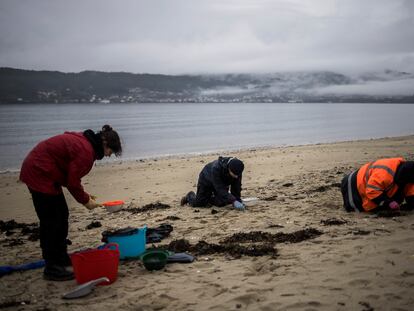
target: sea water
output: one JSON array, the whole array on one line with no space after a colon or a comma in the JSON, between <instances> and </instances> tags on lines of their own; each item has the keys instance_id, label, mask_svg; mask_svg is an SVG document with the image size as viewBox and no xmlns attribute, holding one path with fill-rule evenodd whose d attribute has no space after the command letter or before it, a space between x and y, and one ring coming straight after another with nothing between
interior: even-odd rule
<instances>
[{"instance_id":1,"label":"sea water","mask_svg":"<svg viewBox=\"0 0 414 311\"><path fill-rule=\"evenodd\" d=\"M414 134L414 105L406 104L355 104L333 103L329 104L291 103L170 103L126 104L113 103L109 104L14 104L0 105L0 171L19 169L22 161L26 155L39 141L66 131L82 131L89 128L97 131L105 124L109 124L121 135L124 151L122 159L135 159L168 155L225 151L254 147L296 145L406 135Z\"/></svg>"}]
</instances>

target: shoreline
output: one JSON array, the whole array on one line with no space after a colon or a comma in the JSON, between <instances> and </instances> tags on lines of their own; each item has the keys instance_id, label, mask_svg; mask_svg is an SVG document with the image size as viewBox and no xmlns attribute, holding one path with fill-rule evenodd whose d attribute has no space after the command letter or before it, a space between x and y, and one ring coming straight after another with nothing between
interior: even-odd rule
<instances>
[{"instance_id":1,"label":"shoreline","mask_svg":"<svg viewBox=\"0 0 414 311\"><path fill-rule=\"evenodd\" d=\"M328 145L340 143L345 143L366 141L388 139L408 138L414 136L414 134L406 134L408 135L392 136L388 136L375 138L368 138L354 139L335 141L320 142L314 143L315 142L297 144L267 145L259 145L255 146L230 149L213 150L209 151L193 152L147 156L140 157L118 158L114 158L108 159L104 162L96 161L94 165L97 167L102 167L115 164L119 165L142 161L165 160L169 160L179 158L188 158L235 153L243 153L253 151L267 151L275 149L296 147L309 146ZM18 174L21 170L17 168L14 168L0 170L0 176L6 174Z\"/></svg>"}]
</instances>

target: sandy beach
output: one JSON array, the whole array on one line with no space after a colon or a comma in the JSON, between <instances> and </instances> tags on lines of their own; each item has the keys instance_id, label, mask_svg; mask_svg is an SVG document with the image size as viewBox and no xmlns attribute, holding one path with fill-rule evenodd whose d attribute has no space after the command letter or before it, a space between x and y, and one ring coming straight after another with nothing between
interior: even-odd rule
<instances>
[{"instance_id":1,"label":"sandy beach","mask_svg":"<svg viewBox=\"0 0 414 311\"><path fill-rule=\"evenodd\" d=\"M0 278L0 309L33 310L371 310L413 310L414 301L414 213L404 213L397 217L379 217L375 215L347 213L343 209L339 184L344 174L369 161L384 157L400 156L414 161L414 136L393 138L286 147L242 150L231 154L243 160L246 167L243 177L243 197L259 197L259 201L244 212L239 212L229 207L219 208L202 208L180 207L180 197L190 190L195 190L198 174L205 164L217 158L219 154L158 158L95 166L83 182L86 191L98 197L98 201L125 200L127 207L118 213L108 213L103 207L90 212L65 192L70 210L70 251L101 245L101 233L108 228L137 227L155 227L163 223L170 223L174 229L170 236L159 244L166 245L175 240L186 239L192 246L201 241L218 244L233 237L239 245L248 247L253 244L240 234L260 231L277 236L281 233L288 234L286 240L269 243L275 252L259 256L239 255L229 252L196 254L196 260L189 264L168 264L163 270L148 272L139 261L120 262L118 280L110 286L100 286L89 296L75 300L63 300L60 296L76 286L76 281L52 282L43 280L42 269L13 273ZM37 222L30 195L25 185L19 182L17 173L0 174L0 220L27 223ZM39 241L31 241L16 229L13 233L0 232L0 265L16 265L41 259ZM133 209L157 202L168 204L169 208L149 210L141 213L132 213ZM99 221L103 226L90 229L85 228L93 221ZM254 245L270 245L261 239L258 233ZM293 240L294 234L304 239ZM304 232L319 233L308 236Z\"/></svg>"}]
</instances>

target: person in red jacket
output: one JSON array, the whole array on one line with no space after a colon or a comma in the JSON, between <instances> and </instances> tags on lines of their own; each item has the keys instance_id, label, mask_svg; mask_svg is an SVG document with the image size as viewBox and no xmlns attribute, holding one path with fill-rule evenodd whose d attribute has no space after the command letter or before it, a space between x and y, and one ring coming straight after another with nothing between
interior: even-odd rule
<instances>
[{"instance_id":1,"label":"person in red jacket","mask_svg":"<svg viewBox=\"0 0 414 311\"><path fill-rule=\"evenodd\" d=\"M359 169L345 176L342 181L341 188L345 208L348 212L353 211L361 212L382 211L386 210L391 211L399 211L401 206L402 209L411 210L414 208L414 161L407 161L402 158L386 158L370 162L364 165Z\"/></svg>"},{"instance_id":2,"label":"person in red jacket","mask_svg":"<svg viewBox=\"0 0 414 311\"><path fill-rule=\"evenodd\" d=\"M96 160L100 160L105 156L110 157L113 153L117 156L121 155L122 151L121 141L117 133L108 125L104 125L102 130L96 133L89 129L83 132L66 132L40 142L32 149L23 162L20 173L20 180L26 184L32 196L33 203L40 223L40 244L42 251L42 255L45 261L44 278L50 280L69 280L74 278L73 273L64 268L71 265L71 260L67 253L68 219L69 214L68 207L61 187L66 187L76 200L90 210L101 205L95 202L94 197L86 192L81 183L81 178L88 174Z\"/></svg>"}]
</instances>

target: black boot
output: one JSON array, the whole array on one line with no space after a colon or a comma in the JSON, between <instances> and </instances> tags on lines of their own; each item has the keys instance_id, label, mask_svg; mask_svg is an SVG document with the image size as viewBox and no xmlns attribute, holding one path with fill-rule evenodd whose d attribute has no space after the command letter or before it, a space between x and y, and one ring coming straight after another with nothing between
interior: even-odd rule
<instances>
[{"instance_id":1,"label":"black boot","mask_svg":"<svg viewBox=\"0 0 414 311\"><path fill-rule=\"evenodd\" d=\"M64 254L63 254L59 260L59 264L60 264L65 267L69 267L73 265L72 264L70 256L66 253Z\"/></svg>"},{"instance_id":2,"label":"black boot","mask_svg":"<svg viewBox=\"0 0 414 311\"><path fill-rule=\"evenodd\" d=\"M192 191L189 192L185 195L187 196L182 197L180 204L182 206L183 206L188 203L190 203L194 201L196 196L194 192Z\"/></svg>"},{"instance_id":3,"label":"black boot","mask_svg":"<svg viewBox=\"0 0 414 311\"><path fill-rule=\"evenodd\" d=\"M57 281L63 281L70 280L74 279L74 275L73 272L67 271L64 266L60 265L52 264L50 264L45 267L43 275L44 275L44 279L48 280Z\"/></svg>"}]
</instances>

